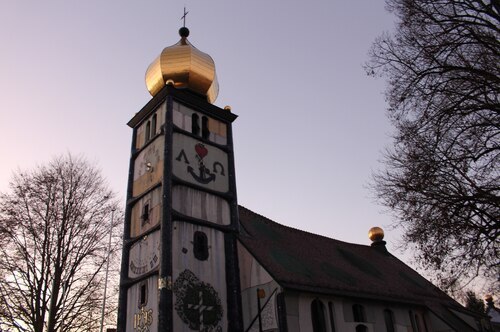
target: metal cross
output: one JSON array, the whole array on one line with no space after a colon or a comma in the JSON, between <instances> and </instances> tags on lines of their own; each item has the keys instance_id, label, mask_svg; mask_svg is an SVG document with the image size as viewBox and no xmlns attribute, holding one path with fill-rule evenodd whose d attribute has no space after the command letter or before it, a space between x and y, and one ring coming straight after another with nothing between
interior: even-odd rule
<instances>
[{"instance_id":1,"label":"metal cross","mask_svg":"<svg viewBox=\"0 0 500 332\"><path fill-rule=\"evenodd\" d=\"M184 7L184 14L181 18L182 21L183 19L183 27L185 27L186 19L186 17L189 12L186 12L186 7Z\"/></svg>"}]
</instances>

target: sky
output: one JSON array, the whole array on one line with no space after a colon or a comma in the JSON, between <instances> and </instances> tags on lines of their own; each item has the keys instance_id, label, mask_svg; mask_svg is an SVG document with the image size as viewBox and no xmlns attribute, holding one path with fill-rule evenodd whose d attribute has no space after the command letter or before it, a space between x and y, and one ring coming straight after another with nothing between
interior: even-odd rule
<instances>
[{"instance_id":1,"label":"sky","mask_svg":"<svg viewBox=\"0 0 500 332\"><path fill-rule=\"evenodd\" d=\"M0 141L0 191L6 191L13 172L18 169L26 170L47 162L55 156L70 152L95 162L125 205L125 198L132 131L126 124L151 98L146 88L144 78L147 67L165 47L177 43L184 5L188 12L186 25L190 30L189 42L214 59L220 88L216 106L223 107L229 104L238 117L233 126L238 200L240 204L281 224L353 243L370 244L367 234L370 227L379 225L385 229L389 250L396 255L401 232L388 228L393 221L390 214L374 201L373 194L367 189L373 172L383 167L380 162L384 148L390 144L391 127L386 117L385 81L367 76L363 68L369 50L376 37L394 28L394 17L385 11L383 0L341 1L337 0L283 1L256 0L248 1L234 0L136 1L0 0L0 131L3 137Z\"/></svg>"}]
</instances>

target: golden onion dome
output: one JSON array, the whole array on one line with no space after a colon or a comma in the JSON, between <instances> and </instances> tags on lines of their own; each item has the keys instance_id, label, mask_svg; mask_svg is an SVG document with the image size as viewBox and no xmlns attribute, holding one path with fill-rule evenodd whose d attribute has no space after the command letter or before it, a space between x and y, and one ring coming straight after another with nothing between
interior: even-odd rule
<instances>
[{"instance_id":1,"label":"golden onion dome","mask_svg":"<svg viewBox=\"0 0 500 332\"><path fill-rule=\"evenodd\" d=\"M179 42L171 46L165 48L157 58L151 63L146 72L146 85L151 95L154 96L162 89L169 80L173 81L174 87L187 88L199 94L206 96L209 102L213 103L218 95L218 83L215 70L215 64L212 58L207 54L200 51L191 44L187 39L189 35L189 30L184 27L179 30L181 38Z\"/></svg>"},{"instance_id":2,"label":"golden onion dome","mask_svg":"<svg viewBox=\"0 0 500 332\"><path fill-rule=\"evenodd\" d=\"M369 239L373 242L379 242L383 240L384 236L384 232L382 228L378 227L373 227L369 230L368 235Z\"/></svg>"}]
</instances>

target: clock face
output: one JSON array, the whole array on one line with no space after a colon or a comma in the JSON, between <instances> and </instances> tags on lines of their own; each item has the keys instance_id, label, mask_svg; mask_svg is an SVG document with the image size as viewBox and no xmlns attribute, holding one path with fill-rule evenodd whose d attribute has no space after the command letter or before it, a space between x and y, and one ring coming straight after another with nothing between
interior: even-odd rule
<instances>
[{"instance_id":1,"label":"clock face","mask_svg":"<svg viewBox=\"0 0 500 332\"><path fill-rule=\"evenodd\" d=\"M129 272L129 278L137 278L155 269L159 266L160 256L160 235L159 231L157 231L144 237L133 245L130 249Z\"/></svg>"}]
</instances>

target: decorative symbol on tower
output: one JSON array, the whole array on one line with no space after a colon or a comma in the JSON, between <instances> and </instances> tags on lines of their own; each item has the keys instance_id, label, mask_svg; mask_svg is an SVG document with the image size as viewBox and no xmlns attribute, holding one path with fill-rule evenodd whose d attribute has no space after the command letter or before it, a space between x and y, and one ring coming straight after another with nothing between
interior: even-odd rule
<instances>
[{"instance_id":1,"label":"decorative symbol on tower","mask_svg":"<svg viewBox=\"0 0 500 332\"><path fill-rule=\"evenodd\" d=\"M223 310L220 299L215 289L209 284L200 281L191 271L186 269L178 277L173 286L173 290L176 296L175 308L182 321L187 324L191 330L207 332L219 331L221 327L217 325L223 317Z\"/></svg>"},{"instance_id":2,"label":"decorative symbol on tower","mask_svg":"<svg viewBox=\"0 0 500 332\"><path fill-rule=\"evenodd\" d=\"M219 192L226 193L229 189L228 164L228 156L227 152L220 148L185 135L174 133L173 138L173 145L172 158L173 156L172 174L178 179Z\"/></svg>"},{"instance_id":3,"label":"decorative symbol on tower","mask_svg":"<svg viewBox=\"0 0 500 332\"><path fill-rule=\"evenodd\" d=\"M208 150L201 142L195 145L196 158L198 161L198 166L199 174L196 174L192 166L187 166L187 170L196 181L203 184L207 184L213 181L215 181L216 177L215 173L211 173L209 169L204 165L203 158L208 154Z\"/></svg>"},{"instance_id":4,"label":"decorative symbol on tower","mask_svg":"<svg viewBox=\"0 0 500 332\"><path fill-rule=\"evenodd\" d=\"M139 312L135 314L134 315L134 321L133 325L134 329L135 332L150 332L150 329L153 322L153 313L152 309L147 309L146 310L144 306L142 306Z\"/></svg>"}]
</instances>

